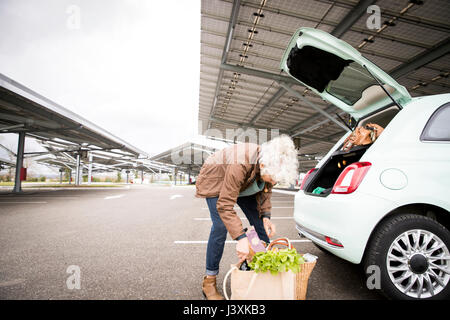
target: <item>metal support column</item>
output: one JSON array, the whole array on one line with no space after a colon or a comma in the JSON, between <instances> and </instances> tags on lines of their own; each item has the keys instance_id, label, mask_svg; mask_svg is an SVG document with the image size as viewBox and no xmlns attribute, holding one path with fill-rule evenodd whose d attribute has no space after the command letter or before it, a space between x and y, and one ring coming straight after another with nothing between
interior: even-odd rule
<instances>
[{"instance_id":1,"label":"metal support column","mask_svg":"<svg viewBox=\"0 0 450 320\"><path fill-rule=\"evenodd\" d=\"M75 184L76 186L80 185L80 159L81 157L79 153L77 153L76 162L76 171Z\"/></svg>"},{"instance_id":2,"label":"metal support column","mask_svg":"<svg viewBox=\"0 0 450 320\"><path fill-rule=\"evenodd\" d=\"M62 181L63 177L62 179L63 171L65 171L61 168L59 169L60 175L60 184L62 184Z\"/></svg>"},{"instance_id":3,"label":"metal support column","mask_svg":"<svg viewBox=\"0 0 450 320\"><path fill-rule=\"evenodd\" d=\"M88 184L90 185L92 181L92 169L93 155L90 151L89 154L89 158L88 175Z\"/></svg>"},{"instance_id":4,"label":"metal support column","mask_svg":"<svg viewBox=\"0 0 450 320\"><path fill-rule=\"evenodd\" d=\"M141 184L144 184L144 169L141 169Z\"/></svg>"},{"instance_id":5,"label":"metal support column","mask_svg":"<svg viewBox=\"0 0 450 320\"><path fill-rule=\"evenodd\" d=\"M128 170L126 170L126 184L129 184L129 175L130 171Z\"/></svg>"},{"instance_id":6,"label":"metal support column","mask_svg":"<svg viewBox=\"0 0 450 320\"><path fill-rule=\"evenodd\" d=\"M191 181L191 168L189 165L188 172L188 185L190 185Z\"/></svg>"},{"instance_id":7,"label":"metal support column","mask_svg":"<svg viewBox=\"0 0 450 320\"><path fill-rule=\"evenodd\" d=\"M13 192L18 192L16 193L22 192L20 176L21 170L22 172L23 162L24 153L25 139L25 133L20 131L19 135L18 144L18 148L16 160L15 184L14 187Z\"/></svg>"}]
</instances>

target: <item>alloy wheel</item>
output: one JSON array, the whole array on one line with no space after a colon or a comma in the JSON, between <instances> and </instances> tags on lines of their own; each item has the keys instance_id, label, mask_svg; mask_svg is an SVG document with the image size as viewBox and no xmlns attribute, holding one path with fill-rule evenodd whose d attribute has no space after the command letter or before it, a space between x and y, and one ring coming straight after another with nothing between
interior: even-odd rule
<instances>
[{"instance_id":1,"label":"alloy wheel","mask_svg":"<svg viewBox=\"0 0 450 320\"><path fill-rule=\"evenodd\" d=\"M409 230L399 235L392 243L387 254L386 261L387 271L392 282L398 290L409 297L421 299L430 298L440 293L448 284L450 280L450 254L449 249L443 241L433 233L426 230L418 229Z\"/></svg>"}]
</instances>

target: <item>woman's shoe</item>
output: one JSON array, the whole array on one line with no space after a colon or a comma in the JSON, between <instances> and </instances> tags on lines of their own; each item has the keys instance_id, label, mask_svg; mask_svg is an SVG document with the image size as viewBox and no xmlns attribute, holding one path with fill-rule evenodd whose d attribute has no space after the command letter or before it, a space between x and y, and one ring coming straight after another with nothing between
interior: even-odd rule
<instances>
[{"instance_id":1,"label":"woman's shoe","mask_svg":"<svg viewBox=\"0 0 450 320\"><path fill-rule=\"evenodd\" d=\"M216 285L216 277L210 277L204 276L203 280L202 289L203 294L206 298L208 300L224 300L224 298L218 291Z\"/></svg>"}]
</instances>

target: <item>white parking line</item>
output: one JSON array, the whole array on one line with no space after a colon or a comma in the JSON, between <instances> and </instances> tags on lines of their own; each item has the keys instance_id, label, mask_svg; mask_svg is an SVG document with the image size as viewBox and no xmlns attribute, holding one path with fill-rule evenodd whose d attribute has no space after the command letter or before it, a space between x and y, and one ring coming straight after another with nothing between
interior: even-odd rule
<instances>
[{"instance_id":1,"label":"white parking line","mask_svg":"<svg viewBox=\"0 0 450 320\"><path fill-rule=\"evenodd\" d=\"M25 199L42 198L53 198L57 199L59 198L63 199L74 198L80 198L77 196L56 196L38 195L23 195L25 196L20 196L20 199Z\"/></svg>"},{"instance_id":2,"label":"white parking line","mask_svg":"<svg viewBox=\"0 0 450 320\"><path fill-rule=\"evenodd\" d=\"M283 194L296 195L298 191L294 191L280 190L272 189L272 192L279 193Z\"/></svg>"},{"instance_id":3,"label":"white parking line","mask_svg":"<svg viewBox=\"0 0 450 320\"><path fill-rule=\"evenodd\" d=\"M293 217L282 217L284 216L277 217L273 217L272 215L271 220L280 220L289 219L293 219ZM212 219L208 217L201 217L199 218L193 218L194 220L199 221L209 221ZM240 217L240 219L248 219L245 217Z\"/></svg>"},{"instance_id":4,"label":"white parking line","mask_svg":"<svg viewBox=\"0 0 450 320\"><path fill-rule=\"evenodd\" d=\"M174 241L174 244L206 244L209 242L206 240L201 240L197 241ZM300 243L311 242L311 240L307 239L303 239L301 240L290 240L291 243ZM233 240L227 240L226 239L225 244L228 244L237 243L237 241Z\"/></svg>"},{"instance_id":5,"label":"white parking line","mask_svg":"<svg viewBox=\"0 0 450 320\"><path fill-rule=\"evenodd\" d=\"M115 199L120 198L124 196L123 194L120 195L110 196L103 198L106 200Z\"/></svg>"},{"instance_id":6,"label":"white parking line","mask_svg":"<svg viewBox=\"0 0 450 320\"><path fill-rule=\"evenodd\" d=\"M27 187L27 190L32 190L51 191L56 191L67 190L76 191L97 190L126 190L131 188L129 187L92 187L83 186L79 187L41 187L43 188L37 187Z\"/></svg>"},{"instance_id":7,"label":"white parking line","mask_svg":"<svg viewBox=\"0 0 450 320\"><path fill-rule=\"evenodd\" d=\"M271 203L292 203L295 201L293 200L285 200L273 201L272 199Z\"/></svg>"},{"instance_id":8,"label":"white parking line","mask_svg":"<svg viewBox=\"0 0 450 320\"><path fill-rule=\"evenodd\" d=\"M11 201L0 201L0 204L6 204L4 203L9 204L44 204L48 202L44 201L13 201L15 202Z\"/></svg>"},{"instance_id":9,"label":"white parking line","mask_svg":"<svg viewBox=\"0 0 450 320\"><path fill-rule=\"evenodd\" d=\"M5 282L0 282L0 288L11 286L18 285L23 283L27 280L23 279L13 279L15 280L3 281Z\"/></svg>"},{"instance_id":10,"label":"white parking line","mask_svg":"<svg viewBox=\"0 0 450 320\"><path fill-rule=\"evenodd\" d=\"M183 195L175 194L177 195L172 195L170 198L170 200L173 200L174 199L183 197Z\"/></svg>"},{"instance_id":11,"label":"white parking line","mask_svg":"<svg viewBox=\"0 0 450 320\"><path fill-rule=\"evenodd\" d=\"M290 207L272 207L272 209L291 209L295 207L292 206L288 206ZM202 208L202 210L209 210L209 208L205 207L207 208ZM242 208L236 207L233 208L236 209L240 209Z\"/></svg>"}]
</instances>

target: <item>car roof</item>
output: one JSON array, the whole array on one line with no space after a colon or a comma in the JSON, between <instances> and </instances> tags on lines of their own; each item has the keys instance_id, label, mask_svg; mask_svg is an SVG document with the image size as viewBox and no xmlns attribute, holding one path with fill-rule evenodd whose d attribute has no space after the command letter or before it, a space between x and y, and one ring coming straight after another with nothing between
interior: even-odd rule
<instances>
[{"instance_id":1,"label":"car roof","mask_svg":"<svg viewBox=\"0 0 450 320\"><path fill-rule=\"evenodd\" d=\"M444 104L450 102L450 93L445 93L443 94L433 95L416 97L412 98L411 102L404 106L404 110L409 110L417 108L428 109L426 110L430 109L434 110L438 108Z\"/></svg>"}]
</instances>

